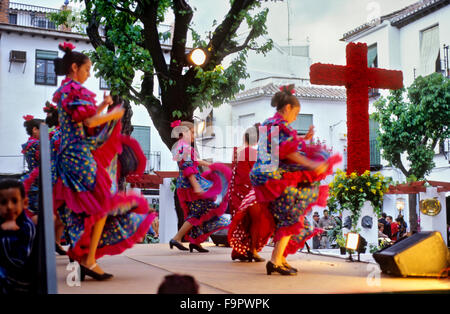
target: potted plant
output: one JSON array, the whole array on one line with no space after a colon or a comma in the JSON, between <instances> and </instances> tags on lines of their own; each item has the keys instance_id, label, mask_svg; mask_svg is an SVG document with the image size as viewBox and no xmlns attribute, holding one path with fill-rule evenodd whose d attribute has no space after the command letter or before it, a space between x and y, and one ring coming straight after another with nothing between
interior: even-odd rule
<instances>
[{"instance_id":1,"label":"potted plant","mask_svg":"<svg viewBox=\"0 0 450 314\"><path fill-rule=\"evenodd\" d=\"M346 241L345 237L341 234L338 234L336 237L336 242L340 249L340 253L341 255L345 255L346 253L346 246L345 248Z\"/></svg>"}]
</instances>

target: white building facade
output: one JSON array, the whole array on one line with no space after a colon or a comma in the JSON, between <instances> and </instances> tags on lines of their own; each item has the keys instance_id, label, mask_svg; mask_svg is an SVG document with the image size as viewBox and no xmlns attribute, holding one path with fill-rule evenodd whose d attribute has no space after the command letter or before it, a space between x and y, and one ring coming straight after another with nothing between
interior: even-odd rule
<instances>
[{"instance_id":1,"label":"white building facade","mask_svg":"<svg viewBox=\"0 0 450 314\"><path fill-rule=\"evenodd\" d=\"M358 42L367 43L369 50L369 63L376 67L393 70L401 70L403 74L405 87L409 87L417 76L425 76L437 72L447 77L450 75L448 55L448 48L450 44L450 0L423 0L396 12L383 16L379 19L361 26L346 33L341 40L348 42ZM436 148L434 161L436 165L432 172L425 178L428 180L450 182L449 146L448 140ZM399 169L388 167L388 162L382 159L383 174L392 177L394 181L405 182L406 178ZM395 207L397 197L403 197L400 195L386 195L383 210L389 215L396 217L398 213ZM406 156L402 156L402 160L408 170L409 167ZM408 210L404 210L405 220L409 222ZM385 96L390 92L382 89L381 94ZM407 197L403 196L406 200L405 208L408 208ZM374 108L371 104L370 113L374 112ZM372 104L377 98L371 98Z\"/></svg>"}]
</instances>

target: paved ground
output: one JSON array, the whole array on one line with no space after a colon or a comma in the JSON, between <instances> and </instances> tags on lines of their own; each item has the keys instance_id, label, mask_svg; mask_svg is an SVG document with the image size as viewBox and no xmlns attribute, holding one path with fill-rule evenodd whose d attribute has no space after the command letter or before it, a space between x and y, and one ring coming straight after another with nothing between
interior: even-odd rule
<instances>
[{"instance_id":1,"label":"paved ground","mask_svg":"<svg viewBox=\"0 0 450 314\"><path fill-rule=\"evenodd\" d=\"M200 284L200 294L280 294L321 293L364 293L436 290L450 291L450 280L429 278L397 278L387 276L381 273L377 264L373 263L369 254L361 258L369 262L351 263L338 256L335 250L316 251L316 254L299 253L289 256L288 260L292 266L299 268L299 276L286 277L275 274L268 276L265 272L265 263L232 262L230 256L231 249L205 244L210 253L193 253L169 249L168 244L140 244L117 256L107 256L100 259L99 263L104 270L115 275L111 281L99 282L89 279L81 283L81 286L69 286L65 279L70 276L71 269L67 270L68 258L63 256L57 256L58 289L61 294L95 294L99 293L114 294L154 294L166 275L176 273L193 275ZM262 257L269 259L272 247L265 247L261 253Z\"/></svg>"}]
</instances>

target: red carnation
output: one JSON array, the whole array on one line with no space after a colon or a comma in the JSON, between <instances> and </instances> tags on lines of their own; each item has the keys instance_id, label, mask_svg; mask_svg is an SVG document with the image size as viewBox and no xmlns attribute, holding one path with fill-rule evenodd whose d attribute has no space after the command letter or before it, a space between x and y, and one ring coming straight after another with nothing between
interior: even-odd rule
<instances>
[{"instance_id":1,"label":"red carnation","mask_svg":"<svg viewBox=\"0 0 450 314\"><path fill-rule=\"evenodd\" d=\"M34 118L34 116L30 115L27 115L23 116L23 119L27 121L33 120Z\"/></svg>"},{"instance_id":2,"label":"red carnation","mask_svg":"<svg viewBox=\"0 0 450 314\"><path fill-rule=\"evenodd\" d=\"M64 42L63 44L59 44L59 47L64 51L69 51L67 50L71 51L75 49L76 47L72 44L68 42Z\"/></svg>"}]
</instances>

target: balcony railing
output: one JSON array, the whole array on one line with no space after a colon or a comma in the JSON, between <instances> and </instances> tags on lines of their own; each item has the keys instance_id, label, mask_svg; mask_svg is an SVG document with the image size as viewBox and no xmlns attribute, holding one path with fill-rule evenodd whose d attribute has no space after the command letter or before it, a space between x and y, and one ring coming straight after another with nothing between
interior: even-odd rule
<instances>
[{"instance_id":1,"label":"balcony railing","mask_svg":"<svg viewBox=\"0 0 450 314\"><path fill-rule=\"evenodd\" d=\"M161 152L152 152L149 154L145 154L147 159L146 170L145 168L145 173L150 173L154 171L160 171L161 169Z\"/></svg>"},{"instance_id":2,"label":"balcony railing","mask_svg":"<svg viewBox=\"0 0 450 314\"><path fill-rule=\"evenodd\" d=\"M54 13L60 12L60 10L46 7L37 6L18 3L10 2L9 7L9 23L22 26L34 27L39 28L56 30L57 28L54 22L50 21L49 14Z\"/></svg>"}]
</instances>

